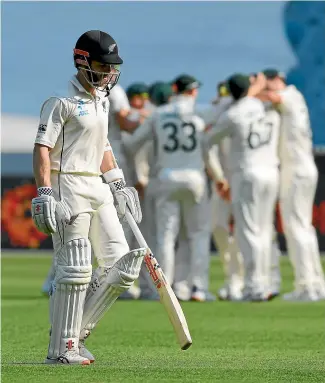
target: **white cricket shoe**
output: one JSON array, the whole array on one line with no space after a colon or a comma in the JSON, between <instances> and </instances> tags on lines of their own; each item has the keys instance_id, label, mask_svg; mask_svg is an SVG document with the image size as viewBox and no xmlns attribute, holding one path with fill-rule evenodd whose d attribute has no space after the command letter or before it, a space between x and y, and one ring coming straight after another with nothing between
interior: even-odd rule
<instances>
[{"instance_id":1,"label":"white cricket shoe","mask_svg":"<svg viewBox=\"0 0 325 383\"><path fill-rule=\"evenodd\" d=\"M88 365L90 364L90 360L80 355L77 351L73 350L70 350L63 353L57 358L48 358L45 360L45 364L69 364L76 365L74 364L83 365Z\"/></svg>"},{"instance_id":2,"label":"white cricket shoe","mask_svg":"<svg viewBox=\"0 0 325 383\"><path fill-rule=\"evenodd\" d=\"M309 290L303 289L305 290L296 290L289 293L284 294L282 297L283 300L288 301L294 301L299 302L297 301L306 302L316 301L320 300L320 298L316 292Z\"/></svg>"},{"instance_id":3,"label":"white cricket shoe","mask_svg":"<svg viewBox=\"0 0 325 383\"><path fill-rule=\"evenodd\" d=\"M232 286L226 284L219 289L217 293L219 300L226 301L241 301L243 297L242 290L242 289L238 287Z\"/></svg>"},{"instance_id":4,"label":"white cricket shoe","mask_svg":"<svg viewBox=\"0 0 325 383\"><path fill-rule=\"evenodd\" d=\"M187 284L181 283L175 283L172 287L175 294L178 300L183 301L189 301L191 298L191 289Z\"/></svg>"},{"instance_id":5,"label":"white cricket shoe","mask_svg":"<svg viewBox=\"0 0 325 383\"><path fill-rule=\"evenodd\" d=\"M192 302L193 301L200 302L209 302L216 301L216 297L208 291L201 290L194 287L193 290L191 297Z\"/></svg>"},{"instance_id":6,"label":"white cricket shoe","mask_svg":"<svg viewBox=\"0 0 325 383\"><path fill-rule=\"evenodd\" d=\"M85 344L85 340L79 340L78 349L79 347L79 355L84 358L89 360L91 364L95 362L95 358L93 354L87 349L86 350Z\"/></svg>"}]
</instances>

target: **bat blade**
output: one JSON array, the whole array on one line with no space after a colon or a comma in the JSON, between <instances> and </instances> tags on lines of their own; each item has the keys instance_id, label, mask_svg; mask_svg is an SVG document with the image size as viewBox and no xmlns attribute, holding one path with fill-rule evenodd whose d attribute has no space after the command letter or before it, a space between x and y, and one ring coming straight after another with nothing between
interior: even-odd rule
<instances>
[{"instance_id":1,"label":"bat blade","mask_svg":"<svg viewBox=\"0 0 325 383\"><path fill-rule=\"evenodd\" d=\"M164 305L170 321L173 327L178 341L182 350L188 349L192 344L192 339L190 334L185 316L178 300L175 294L170 285L166 279L164 274L156 258L155 258L148 249L148 252L144 259L145 264L152 279L156 287L159 294L161 303Z\"/></svg>"}]
</instances>

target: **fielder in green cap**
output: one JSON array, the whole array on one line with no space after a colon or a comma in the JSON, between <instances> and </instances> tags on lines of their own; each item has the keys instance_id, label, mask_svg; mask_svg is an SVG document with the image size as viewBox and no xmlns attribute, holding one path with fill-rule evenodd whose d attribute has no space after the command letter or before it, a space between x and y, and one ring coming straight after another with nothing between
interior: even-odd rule
<instances>
[{"instance_id":1,"label":"fielder in green cap","mask_svg":"<svg viewBox=\"0 0 325 383\"><path fill-rule=\"evenodd\" d=\"M126 93L131 107L136 109L140 109L144 108L145 104L149 97L148 92L149 88L148 87L145 83L135 83L131 85L126 89Z\"/></svg>"},{"instance_id":2,"label":"fielder in green cap","mask_svg":"<svg viewBox=\"0 0 325 383\"><path fill-rule=\"evenodd\" d=\"M232 205L232 211L235 223L235 235L243 257L244 273L242 296L230 297L230 299L249 301L265 301L274 297L269 278L271 274L271 241L273 229L273 217L277 195L279 178L278 141L280 126L280 116L274 109L268 110L258 96L267 84L264 74L259 73L256 77L255 81L251 84L250 76L242 73L236 73L228 78L227 82L230 93L234 101L227 111L220 116L215 126L206 133L207 140L212 144L217 144L225 137L229 137L231 152L228 167L230 178Z\"/></svg>"},{"instance_id":3,"label":"fielder in green cap","mask_svg":"<svg viewBox=\"0 0 325 383\"><path fill-rule=\"evenodd\" d=\"M275 69L266 69L264 73L267 79L267 90L264 94L265 99L280 107L282 120L282 133L280 149L281 167L280 202L284 231L288 246L288 252L295 255L291 259L295 275L295 287L293 291L283 296L284 301L316 301L325 299L325 281L321 263L317 237L312 222L314 198L318 180L318 173L313 154L312 130L311 130L308 107L302 93L293 85L287 85L283 74Z\"/></svg>"}]
</instances>

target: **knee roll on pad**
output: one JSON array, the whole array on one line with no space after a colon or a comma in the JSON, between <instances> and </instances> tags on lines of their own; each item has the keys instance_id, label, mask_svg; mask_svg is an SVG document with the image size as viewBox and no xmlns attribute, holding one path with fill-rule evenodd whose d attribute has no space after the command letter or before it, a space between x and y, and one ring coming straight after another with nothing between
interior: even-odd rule
<instances>
[{"instance_id":1,"label":"knee roll on pad","mask_svg":"<svg viewBox=\"0 0 325 383\"><path fill-rule=\"evenodd\" d=\"M122 257L110 268L106 268L100 267L95 271L87 292L84 309L84 314L82 319L81 332L83 334L85 330L92 330L100 319L122 293L130 288L139 275L143 259L147 252L147 248L140 248L129 252Z\"/></svg>"},{"instance_id":2,"label":"knee roll on pad","mask_svg":"<svg viewBox=\"0 0 325 383\"><path fill-rule=\"evenodd\" d=\"M65 244L58 253L57 258L56 267L55 284L88 284L91 279L92 268L91 261L91 246L89 240L84 238L80 238L69 241Z\"/></svg>"},{"instance_id":3,"label":"knee roll on pad","mask_svg":"<svg viewBox=\"0 0 325 383\"><path fill-rule=\"evenodd\" d=\"M117 261L107 273L107 283L114 286L118 287L122 287L129 288L139 276L140 271L143 259L146 254L147 250L146 248L140 248L131 251L126 254Z\"/></svg>"}]
</instances>

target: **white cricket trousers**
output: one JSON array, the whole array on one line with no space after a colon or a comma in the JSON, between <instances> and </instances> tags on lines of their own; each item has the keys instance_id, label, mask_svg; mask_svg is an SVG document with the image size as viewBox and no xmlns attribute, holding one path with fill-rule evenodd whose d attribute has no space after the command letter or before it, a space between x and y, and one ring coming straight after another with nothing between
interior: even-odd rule
<instances>
[{"instance_id":1,"label":"white cricket trousers","mask_svg":"<svg viewBox=\"0 0 325 383\"><path fill-rule=\"evenodd\" d=\"M239 171L234 173L231 180L232 200L233 211L235 222L235 235L241 252L243 256L244 268L244 294L263 295L270 293L271 256L271 248L273 228L273 221L275 205L278 192L278 185L279 173L277 167L256 167L252 169L247 169L243 172Z\"/></svg>"},{"instance_id":2,"label":"white cricket trousers","mask_svg":"<svg viewBox=\"0 0 325 383\"><path fill-rule=\"evenodd\" d=\"M232 217L232 206L230 202L225 201L215 192L212 198L212 215L211 219L212 231L212 237L215 245L218 249L218 253L223 264L226 283L231 289L240 290L242 289L243 279L243 264L242 255L239 250L237 242L230 232L230 221Z\"/></svg>"},{"instance_id":3,"label":"white cricket trousers","mask_svg":"<svg viewBox=\"0 0 325 383\"><path fill-rule=\"evenodd\" d=\"M52 173L51 180L55 200L63 199L68 205L72 218L71 223L64 228L60 227L57 232L53 234L53 244L55 253L66 243L74 239L83 238L89 238L92 248L92 253L96 258L99 266L106 267L110 267L120 258L129 251L129 248L113 202L113 197L109 186L103 182L100 177L90 176L84 176L73 174Z\"/></svg>"},{"instance_id":4,"label":"white cricket trousers","mask_svg":"<svg viewBox=\"0 0 325 383\"><path fill-rule=\"evenodd\" d=\"M205 271L201 269L206 267L204 260L208 255L206 240L206 225L209 218L200 213L206 200L206 195L207 191L205 187L205 191L200 202L196 203L191 192L179 193L173 197L167 192L161 193L157 195L155 200L156 232L157 236L156 241L156 250L157 258L166 275L167 280L172 284L174 280L175 254L175 248L176 242L182 223L184 226L189 247L188 263L190 264L190 280L194 283L200 282L201 276Z\"/></svg>"},{"instance_id":5,"label":"white cricket trousers","mask_svg":"<svg viewBox=\"0 0 325 383\"><path fill-rule=\"evenodd\" d=\"M190 299L194 287L202 291L207 292L209 287L210 246L211 230L210 216L211 214L211 199L205 194L203 199L200 203L201 208L197 209L197 213L201 215L200 221L202 225L199 232L201 237L198 241L200 245L199 254L198 252L194 258L195 265L191 266L191 257L190 242L187 236L187 229L183 218L178 238L178 246L175 257L174 290L177 294L185 300Z\"/></svg>"},{"instance_id":6,"label":"white cricket trousers","mask_svg":"<svg viewBox=\"0 0 325 383\"><path fill-rule=\"evenodd\" d=\"M299 172L293 167L284 167L281 172L280 201L280 207L287 247L289 256L293 266L295 274L295 288L324 288L324 276L321 264L317 237L312 222L313 205L317 186L318 176L318 170L313 162L303 173Z\"/></svg>"}]
</instances>

